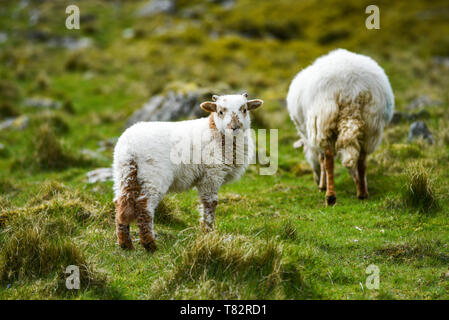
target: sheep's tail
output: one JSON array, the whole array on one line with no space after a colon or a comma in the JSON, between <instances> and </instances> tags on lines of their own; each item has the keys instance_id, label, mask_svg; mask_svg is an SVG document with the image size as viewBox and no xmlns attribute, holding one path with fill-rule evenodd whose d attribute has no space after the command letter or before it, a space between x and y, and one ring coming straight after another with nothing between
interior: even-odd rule
<instances>
[{"instance_id":1,"label":"sheep's tail","mask_svg":"<svg viewBox=\"0 0 449 320\"><path fill-rule=\"evenodd\" d=\"M338 94L336 100L339 107L339 110L337 122L337 131L338 133L335 145L335 151L340 154L342 163L346 168L353 168L356 166L361 150L361 142L363 141L364 135L365 123L362 116L364 106L371 102L372 97L369 91L363 91L354 98L348 98Z\"/></svg>"}]
</instances>

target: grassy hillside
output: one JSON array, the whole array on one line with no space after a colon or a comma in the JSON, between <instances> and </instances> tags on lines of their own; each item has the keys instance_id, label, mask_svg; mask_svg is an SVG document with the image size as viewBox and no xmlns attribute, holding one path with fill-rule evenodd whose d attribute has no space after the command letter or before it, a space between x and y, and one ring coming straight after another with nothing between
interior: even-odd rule
<instances>
[{"instance_id":1,"label":"grassy hillside","mask_svg":"<svg viewBox=\"0 0 449 320\"><path fill-rule=\"evenodd\" d=\"M3 1L0 8L0 120L16 118L12 127L0 130L0 262L0 298L91 299L117 298L122 299L227 299L449 299L449 212L446 205L449 199L449 65L449 8L446 1L379 1L381 30L367 30L365 9L372 1L303 0L256 1L238 0L228 8L219 1L176 1L175 11L141 18L134 15L147 1L75 1L81 10L81 30L65 29L65 9L72 1ZM120 135L129 116L152 96L173 89L181 91L206 87L222 93L248 91L251 97L264 99L265 105L254 115L256 128L279 128L279 169L274 176L260 176L258 165L253 165L242 179L221 189L216 217L217 231L204 235L199 228L196 190L168 196L157 210L155 227L159 246L155 253L148 253L137 244L135 251L125 252L116 245L111 182L87 184L86 173L94 168L111 166L112 146L105 146L93 158L86 150L96 151L101 143ZM283 103L292 77L320 55L339 47L370 55L387 71L395 94L397 110L415 115L387 126L380 149L368 157L369 200L358 201L351 177L339 163L336 167L337 206L326 208L302 153L291 147L297 136ZM421 141L406 141L412 117L424 120L435 138L434 145ZM66 290L64 270L70 264L81 268L81 290ZM368 290L365 285L367 267L373 263L380 268L380 289ZM30 107L30 98L56 102L56 108ZM428 96L421 107L410 112L407 107L414 99ZM83 48L71 49L78 39L88 39ZM131 230L134 239L139 238L135 224Z\"/></svg>"}]
</instances>

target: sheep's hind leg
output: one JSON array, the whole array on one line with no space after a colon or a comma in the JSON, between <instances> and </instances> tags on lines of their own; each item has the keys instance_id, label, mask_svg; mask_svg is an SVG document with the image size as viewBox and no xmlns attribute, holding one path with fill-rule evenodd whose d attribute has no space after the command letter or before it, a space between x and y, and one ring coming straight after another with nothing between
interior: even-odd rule
<instances>
[{"instance_id":1,"label":"sheep's hind leg","mask_svg":"<svg viewBox=\"0 0 449 320\"><path fill-rule=\"evenodd\" d=\"M336 195L334 189L334 156L332 151L330 147L326 147L324 155L324 160L327 179L326 200L326 204L327 206L334 205L336 202Z\"/></svg>"},{"instance_id":2,"label":"sheep's hind leg","mask_svg":"<svg viewBox=\"0 0 449 320\"><path fill-rule=\"evenodd\" d=\"M320 152L319 157L320 167L320 171L319 190L325 192L326 190L326 174L325 163L324 154Z\"/></svg>"},{"instance_id":3,"label":"sheep's hind leg","mask_svg":"<svg viewBox=\"0 0 449 320\"><path fill-rule=\"evenodd\" d=\"M359 183L357 186L357 195L359 199L364 199L368 198L368 190L366 174L366 152L362 151L360 154L357 165L357 169L359 178Z\"/></svg>"},{"instance_id":4,"label":"sheep's hind leg","mask_svg":"<svg viewBox=\"0 0 449 320\"><path fill-rule=\"evenodd\" d=\"M141 245L148 251L155 251L157 247L156 244L156 239L154 233L154 216L155 210L160 201L161 197L157 196L150 196L143 194L137 199L137 223L139 228L140 240Z\"/></svg>"}]
</instances>

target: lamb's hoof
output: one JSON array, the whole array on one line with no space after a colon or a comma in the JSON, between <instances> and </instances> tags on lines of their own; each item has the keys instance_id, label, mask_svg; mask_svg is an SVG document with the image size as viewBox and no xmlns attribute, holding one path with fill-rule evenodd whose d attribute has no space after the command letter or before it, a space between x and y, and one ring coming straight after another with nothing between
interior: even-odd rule
<instances>
[{"instance_id":1,"label":"lamb's hoof","mask_svg":"<svg viewBox=\"0 0 449 320\"><path fill-rule=\"evenodd\" d=\"M153 241L146 243L142 243L142 245L146 250L146 251L150 252L154 252L157 248L155 241Z\"/></svg>"},{"instance_id":2,"label":"lamb's hoof","mask_svg":"<svg viewBox=\"0 0 449 320\"><path fill-rule=\"evenodd\" d=\"M131 240L129 241L127 241L123 243L119 244L122 249L127 250L133 250L134 248L134 247Z\"/></svg>"},{"instance_id":3,"label":"lamb's hoof","mask_svg":"<svg viewBox=\"0 0 449 320\"><path fill-rule=\"evenodd\" d=\"M334 195L330 195L332 196L326 196L326 205L328 206L332 206L336 204L336 196Z\"/></svg>"},{"instance_id":4,"label":"lamb's hoof","mask_svg":"<svg viewBox=\"0 0 449 320\"><path fill-rule=\"evenodd\" d=\"M357 199L364 200L368 198L368 194L364 194L356 196L359 198Z\"/></svg>"},{"instance_id":5,"label":"lamb's hoof","mask_svg":"<svg viewBox=\"0 0 449 320\"><path fill-rule=\"evenodd\" d=\"M324 192L328 189L325 187L318 187L318 188L320 192Z\"/></svg>"}]
</instances>

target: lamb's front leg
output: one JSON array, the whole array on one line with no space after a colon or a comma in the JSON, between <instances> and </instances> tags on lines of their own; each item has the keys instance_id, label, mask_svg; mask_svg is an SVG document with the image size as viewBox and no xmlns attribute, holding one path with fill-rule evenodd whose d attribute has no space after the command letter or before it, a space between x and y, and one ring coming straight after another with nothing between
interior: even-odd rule
<instances>
[{"instance_id":1,"label":"lamb's front leg","mask_svg":"<svg viewBox=\"0 0 449 320\"><path fill-rule=\"evenodd\" d=\"M208 232L213 230L215 225L215 213L216 207L218 203L218 192L213 193L209 192L205 193L200 193L200 197L202 205L202 211L200 221L202 227L204 231Z\"/></svg>"}]
</instances>

